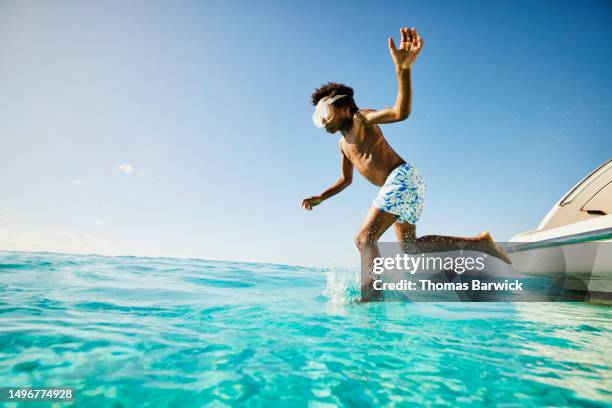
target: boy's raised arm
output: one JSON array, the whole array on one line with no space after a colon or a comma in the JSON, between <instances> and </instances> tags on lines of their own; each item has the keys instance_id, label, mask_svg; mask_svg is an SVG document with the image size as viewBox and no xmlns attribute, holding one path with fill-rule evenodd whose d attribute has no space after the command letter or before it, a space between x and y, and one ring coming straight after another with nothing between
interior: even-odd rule
<instances>
[{"instance_id":1,"label":"boy's raised arm","mask_svg":"<svg viewBox=\"0 0 612 408\"><path fill-rule=\"evenodd\" d=\"M423 47L424 41L418 34L415 29L401 28L401 43L399 48L396 48L393 38L389 37L389 49L395 66L398 83L398 91L395 106L379 110L372 110L360 111L356 113L364 124L373 124L398 122L407 118L411 111L412 98L411 79L411 67Z\"/></svg>"}]
</instances>

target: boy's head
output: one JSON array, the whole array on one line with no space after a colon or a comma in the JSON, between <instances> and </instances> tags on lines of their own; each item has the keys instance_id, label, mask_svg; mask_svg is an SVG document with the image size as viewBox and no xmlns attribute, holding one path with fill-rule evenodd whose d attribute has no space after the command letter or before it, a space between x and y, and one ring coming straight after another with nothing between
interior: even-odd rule
<instances>
[{"instance_id":1,"label":"boy's head","mask_svg":"<svg viewBox=\"0 0 612 408\"><path fill-rule=\"evenodd\" d=\"M334 133L350 124L353 116L358 110L353 98L353 89L345 84L333 82L328 82L314 91L311 97L313 106L319 105L317 111L313 117L315 125L324 127L330 133ZM327 105L328 109L321 109L323 104ZM321 117L321 112L324 112L324 117Z\"/></svg>"}]
</instances>

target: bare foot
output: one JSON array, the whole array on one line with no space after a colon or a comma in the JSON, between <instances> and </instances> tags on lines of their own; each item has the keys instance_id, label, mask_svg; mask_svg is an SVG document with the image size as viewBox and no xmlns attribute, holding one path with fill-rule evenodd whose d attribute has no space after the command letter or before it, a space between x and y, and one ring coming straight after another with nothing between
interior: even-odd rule
<instances>
[{"instance_id":1,"label":"bare foot","mask_svg":"<svg viewBox=\"0 0 612 408\"><path fill-rule=\"evenodd\" d=\"M486 253L498 258L509 264L513 263L512 262L506 251L500 245L495 242L489 232L485 231L480 234L477 238L478 242L482 244L481 250Z\"/></svg>"},{"instance_id":2,"label":"bare foot","mask_svg":"<svg viewBox=\"0 0 612 408\"><path fill-rule=\"evenodd\" d=\"M361 283L362 281L361 290L361 302L373 302L382 301L382 291L376 290L374 288L374 282L376 279L374 274L371 271L370 274L364 273L361 274Z\"/></svg>"}]
</instances>

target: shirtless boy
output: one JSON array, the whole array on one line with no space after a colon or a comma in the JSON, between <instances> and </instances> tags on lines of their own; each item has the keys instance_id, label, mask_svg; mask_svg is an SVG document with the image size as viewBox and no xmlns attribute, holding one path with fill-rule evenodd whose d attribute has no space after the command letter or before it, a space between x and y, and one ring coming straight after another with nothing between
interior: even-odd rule
<instances>
[{"instance_id":1,"label":"shirtless boy","mask_svg":"<svg viewBox=\"0 0 612 408\"><path fill-rule=\"evenodd\" d=\"M416 224L421 214L425 189L423 177L417 168L406 162L395 152L384 137L379 125L403 121L410 115L412 98L411 85L411 67L425 44L415 29L401 28L401 45L397 49L392 38L388 40L391 56L395 65L398 84L398 91L395 106L379 110L357 108L353 98L353 89L341 83L327 83L316 90L312 95L312 102L316 107L313 117L314 124L332 134L339 131L343 136L339 142L342 173L338 181L322 193L302 200L302 208L311 210L325 200L339 193L351 184L354 166L363 177L381 188L366 216L356 238L356 244L360 252L362 276L361 288L362 300L379 300L381 295L372 289L373 276L371 272L374 258L380 257L377 242L380 237L392 224L404 251L409 252L416 250L429 252L435 250L473 249L488 253L505 261L510 261L506 253L495 243L487 231L475 237L458 237L434 235L416 237Z\"/></svg>"}]
</instances>

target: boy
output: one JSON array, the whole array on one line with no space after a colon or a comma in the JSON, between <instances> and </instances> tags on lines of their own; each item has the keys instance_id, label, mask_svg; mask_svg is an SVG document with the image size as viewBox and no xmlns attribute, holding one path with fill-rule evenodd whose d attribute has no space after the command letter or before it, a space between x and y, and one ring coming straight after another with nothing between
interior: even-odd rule
<instances>
[{"instance_id":1,"label":"boy","mask_svg":"<svg viewBox=\"0 0 612 408\"><path fill-rule=\"evenodd\" d=\"M401 28L401 45L397 49L392 38L388 40L391 56L395 65L398 84L398 95L394 106L380 110L358 109L353 99L353 89L341 83L328 83L313 92L312 103L317 107L312 119L317 127L324 127L329 134L339 132L344 136L339 140L342 168L342 175L336 183L319 195L303 199L302 208L310 210L325 200L339 193L352 183L353 166L368 180L381 188L366 216L356 238L356 244L360 252L362 276L361 290L363 301L380 299L380 293L373 290L372 266L374 258L380 257L377 242L380 237L392 224L404 251L422 250L426 251L468 249L481 250L510 263L507 254L495 244L488 231L474 237L456 237L433 235L416 238L416 224L422 211L425 186L424 180L418 169L404 161L390 146L378 125L403 121L410 115L412 98L411 85L411 67L425 43L415 29Z\"/></svg>"}]
</instances>

